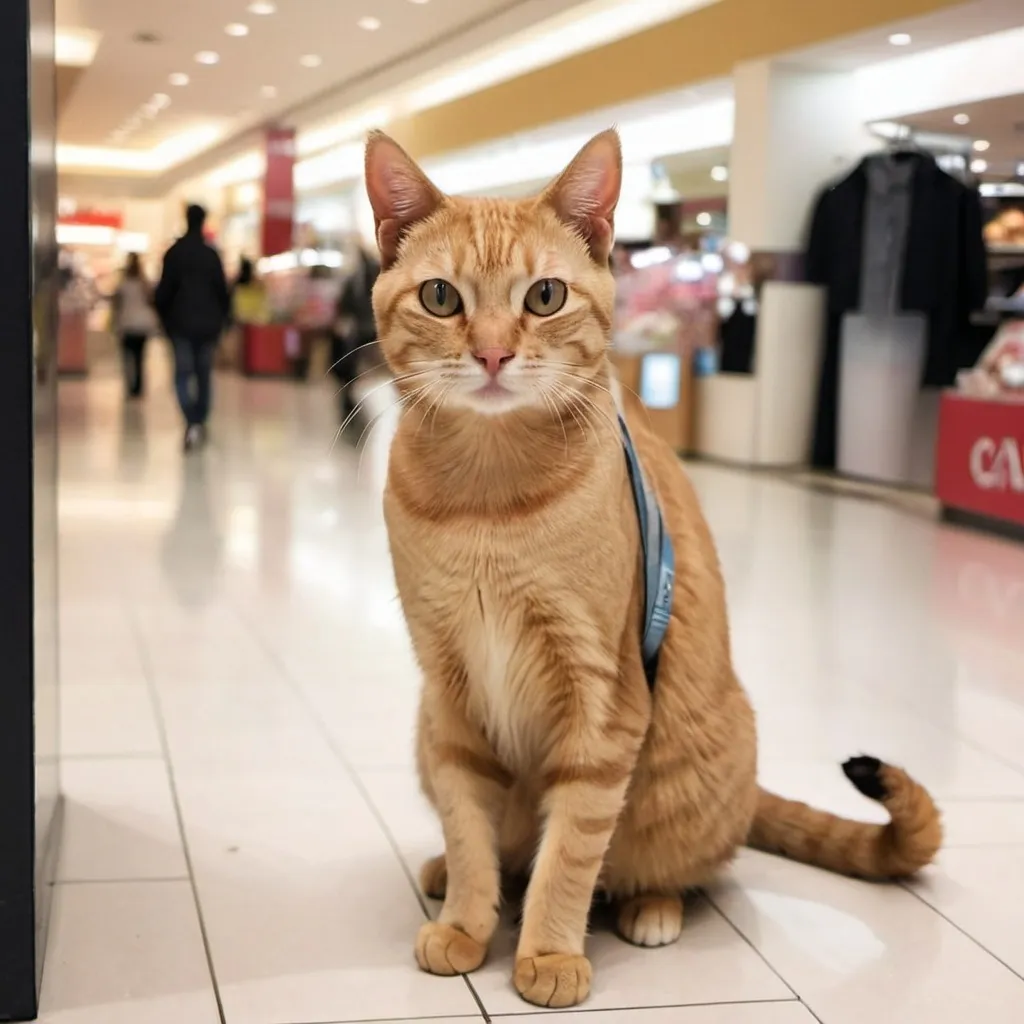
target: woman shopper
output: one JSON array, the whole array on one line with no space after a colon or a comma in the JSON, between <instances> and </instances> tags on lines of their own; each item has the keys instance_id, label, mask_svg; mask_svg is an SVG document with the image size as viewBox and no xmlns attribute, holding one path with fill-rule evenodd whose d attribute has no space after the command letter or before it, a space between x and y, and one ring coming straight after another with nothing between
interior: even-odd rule
<instances>
[{"instance_id":1,"label":"woman shopper","mask_svg":"<svg viewBox=\"0 0 1024 1024\"><path fill-rule=\"evenodd\" d=\"M157 324L152 302L152 293L141 264L139 253L130 253L119 284L113 296L113 310L115 329L120 337L124 366L127 396L132 399L141 397L144 391L144 358L146 342L149 336L156 331Z\"/></svg>"}]
</instances>

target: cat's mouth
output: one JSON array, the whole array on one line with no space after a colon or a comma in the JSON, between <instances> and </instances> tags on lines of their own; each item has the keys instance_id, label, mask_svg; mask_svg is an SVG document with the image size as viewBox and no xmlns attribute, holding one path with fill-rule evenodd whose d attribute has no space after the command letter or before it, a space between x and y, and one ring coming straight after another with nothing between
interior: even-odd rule
<instances>
[{"instance_id":1,"label":"cat's mouth","mask_svg":"<svg viewBox=\"0 0 1024 1024\"><path fill-rule=\"evenodd\" d=\"M512 392L497 380L491 380L473 392L474 397L486 399L512 397Z\"/></svg>"}]
</instances>

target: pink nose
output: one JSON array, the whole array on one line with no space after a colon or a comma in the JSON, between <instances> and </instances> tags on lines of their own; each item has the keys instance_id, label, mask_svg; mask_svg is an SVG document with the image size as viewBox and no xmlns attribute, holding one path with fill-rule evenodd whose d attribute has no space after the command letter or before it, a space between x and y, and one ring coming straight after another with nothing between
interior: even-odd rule
<instances>
[{"instance_id":1,"label":"pink nose","mask_svg":"<svg viewBox=\"0 0 1024 1024\"><path fill-rule=\"evenodd\" d=\"M474 358L486 371L491 378L496 377L503 367L514 358L514 352L504 348L486 348L473 353Z\"/></svg>"}]
</instances>

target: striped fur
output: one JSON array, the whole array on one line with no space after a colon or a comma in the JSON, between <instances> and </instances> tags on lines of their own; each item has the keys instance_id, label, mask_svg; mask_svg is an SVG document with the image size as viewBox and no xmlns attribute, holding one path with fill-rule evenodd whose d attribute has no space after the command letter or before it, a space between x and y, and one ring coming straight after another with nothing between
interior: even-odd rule
<instances>
[{"instance_id":1,"label":"striped fur","mask_svg":"<svg viewBox=\"0 0 1024 1024\"><path fill-rule=\"evenodd\" d=\"M887 808L893 821L885 828L847 821L762 792L757 785L755 715L732 669L723 583L713 544L692 488L672 451L651 432L640 404L627 394L623 406L645 471L657 490L676 553L679 580L653 698L645 680L640 654L641 578L637 521L619 435L607 349L614 289L603 247L611 229L607 179L618 174L617 140L606 132L585 151L586 173L569 173L539 198L519 201L469 200L408 192L419 172L389 173L389 162L409 159L377 135L368 146L367 181L384 242L397 246L373 296L381 342L402 393L402 414L391 452L385 511L396 582L424 680L416 755L422 786L443 824L446 855L424 865L422 887L445 901L437 921L423 926L415 950L421 968L439 974L464 973L482 964L497 923L502 874L529 876L513 981L524 998L539 1005L568 1006L585 999L592 979L584 948L588 913L596 890L616 901L621 934L639 945L662 945L680 935L683 889L704 883L746 843L867 879L909 875L932 859L941 838L938 816L928 794L900 770L860 757L846 767L854 785ZM481 381L470 352L497 339L517 355L503 375L515 398L496 415L472 396ZM522 312L524 289L542 275L567 281L571 297L562 312L545 321ZM436 276L452 282L463 296L465 311L448 319L434 319L417 303L419 284ZM402 183L396 211L388 206L391 179ZM396 226L407 209L420 210L419 220ZM578 188L605 190L597 198L572 194Z\"/></svg>"}]
</instances>

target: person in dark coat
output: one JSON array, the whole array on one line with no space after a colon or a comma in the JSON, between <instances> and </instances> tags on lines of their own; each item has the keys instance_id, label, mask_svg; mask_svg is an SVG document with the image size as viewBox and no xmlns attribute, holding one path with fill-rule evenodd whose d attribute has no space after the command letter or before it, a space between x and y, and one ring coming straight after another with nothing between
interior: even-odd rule
<instances>
[{"instance_id":1,"label":"person in dark coat","mask_svg":"<svg viewBox=\"0 0 1024 1024\"><path fill-rule=\"evenodd\" d=\"M189 451L204 440L211 403L212 370L216 345L230 315L230 296L222 262L217 252L204 238L205 209L193 203L186 211L187 230L185 235L172 245L165 256L162 275L155 294L155 305L167 336L173 344L175 359L175 383L179 402L186 421L185 449Z\"/></svg>"},{"instance_id":2,"label":"person in dark coat","mask_svg":"<svg viewBox=\"0 0 1024 1024\"><path fill-rule=\"evenodd\" d=\"M927 351L921 386L950 387L959 368L973 365L980 353L974 349L968 320L972 311L983 308L987 295L987 268L979 193L943 171L929 154L911 152L864 158L850 174L822 191L813 214L805 267L806 281L825 286L827 293L828 330L821 373L812 462L820 468L834 468L836 459L841 325L845 314L860 310L868 168L871 160L886 159L914 165L909 169L910 206L896 311L919 312L928 318Z\"/></svg>"},{"instance_id":3,"label":"person in dark coat","mask_svg":"<svg viewBox=\"0 0 1024 1024\"><path fill-rule=\"evenodd\" d=\"M358 368L361 363L360 352L364 352L377 338L372 302L372 291L380 272L378 262L361 248L358 251L356 267L343 283L337 304L335 322L332 332L331 357L331 372L341 385L341 414L344 419L354 411L355 403L351 385L358 374Z\"/></svg>"}]
</instances>

